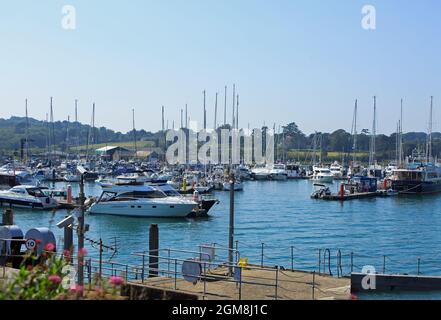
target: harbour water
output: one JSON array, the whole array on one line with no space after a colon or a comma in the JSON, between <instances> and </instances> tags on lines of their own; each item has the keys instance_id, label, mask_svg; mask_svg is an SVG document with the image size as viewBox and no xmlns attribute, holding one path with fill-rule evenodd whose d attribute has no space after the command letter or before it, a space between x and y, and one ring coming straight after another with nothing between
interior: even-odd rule
<instances>
[{"instance_id":1,"label":"harbour water","mask_svg":"<svg viewBox=\"0 0 441 320\"><path fill-rule=\"evenodd\" d=\"M351 268L358 273L364 265L373 265L378 272L432 275L441 275L441 195L425 196L402 196L349 201L344 203L311 200L312 182L304 180L290 181L245 182L244 191L235 193L235 236L241 256L248 257L251 263L261 264L263 247L263 263L269 266L280 265L290 269L292 265L297 269L318 270L320 248L320 270L328 272L328 257L323 256L326 248L331 252L331 272L336 276L338 263L338 249L341 253L341 268L343 274L350 274ZM197 250L198 245L214 243L226 246L228 242L229 192L214 192L220 203L212 209L210 218L200 219L155 219L86 215L86 222L91 227L86 237L96 240L102 238L105 244L113 245L116 239L118 246L118 253L113 259L118 262L133 263L132 252L148 250L148 232L150 223L158 223L161 248ZM50 226L61 246L63 232L55 226L67 213L63 209L55 213L37 211L15 210L15 223L25 231L32 227ZM92 183L85 186L86 195L100 195L101 188ZM90 255L96 255L97 250L86 242ZM66 187L67 183L55 183L56 188ZM74 193L78 194L78 185L72 184ZM336 191L339 185L335 182L330 189ZM105 253L103 258L108 258L112 253Z\"/></svg>"}]
</instances>

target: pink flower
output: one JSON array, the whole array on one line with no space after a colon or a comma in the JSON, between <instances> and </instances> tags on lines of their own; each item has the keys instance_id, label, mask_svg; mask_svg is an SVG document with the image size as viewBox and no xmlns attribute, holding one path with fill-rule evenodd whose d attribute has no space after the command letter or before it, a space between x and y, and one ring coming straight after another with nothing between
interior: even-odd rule
<instances>
[{"instance_id":1,"label":"pink flower","mask_svg":"<svg viewBox=\"0 0 441 320\"><path fill-rule=\"evenodd\" d=\"M68 250L64 250L63 255L65 259L66 260L70 260L70 251Z\"/></svg>"},{"instance_id":2,"label":"pink flower","mask_svg":"<svg viewBox=\"0 0 441 320\"><path fill-rule=\"evenodd\" d=\"M60 276L56 275L50 275L48 278L49 281L55 284L59 284L62 280Z\"/></svg>"},{"instance_id":3,"label":"pink flower","mask_svg":"<svg viewBox=\"0 0 441 320\"><path fill-rule=\"evenodd\" d=\"M109 283L116 286L121 285L125 282L124 281L122 277L116 276L112 276L109 281Z\"/></svg>"},{"instance_id":4,"label":"pink flower","mask_svg":"<svg viewBox=\"0 0 441 320\"><path fill-rule=\"evenodd\" d=\"M351 298L350 296L351 300L358 300L358 296L354 294L351 294Z\"/></svg>"},{"instance_id":5,"label":"pink flower","mask_svg":"<svg viewBox=\"0 0 441 320\"><path fill-rule=\"evenodd\" d=\"M70 293L75 293L82 294L83 290L83 286L75 284L70 287Z\"/></svg>"},{"instance_id":6,"label":"pink flower","mask_svg":"<svg viewBox=\"0 0 441 320\"><path fill-rule=\"evenodd\" d=\"M44 251L51 252L55 250L55 245L53 243L49 243L44 247Z\"/></svg>"},{"instance_id":7,"label":"pink flower","mask_svg":"<svg viewBox=\"0 0 441 320\"><path fill-rule=\"evenodd\" d=\"M79 258L87 256L87 252L88 253L86 249L87 248L81 248L78 252L78 256Z\"/></svg>"}]
</instances>

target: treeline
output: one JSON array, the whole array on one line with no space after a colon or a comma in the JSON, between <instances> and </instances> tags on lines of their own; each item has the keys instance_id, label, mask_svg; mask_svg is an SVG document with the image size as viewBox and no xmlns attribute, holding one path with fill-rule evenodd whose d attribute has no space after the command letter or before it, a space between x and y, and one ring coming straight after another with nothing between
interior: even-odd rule
<instances>
[{"instance_id":1,"label":"treeline","mask_svg":"<svg viewBox=\"0 0 441 320\"><path fill-rule=\"evenodd\" d=\"M76 122L59 121L52 123L29 118L29 148L35 152L44 152L49 145L54 145L58 151L66 151L79 145L129 142L134 140L135 133L137 141L150 141L152 146L163 146L165 136L160 132L153 133L143 130L132 131L125 133L118 132L104 127L94 128L90 126ZM336 153L340 156L345 154L349 155L352 151L353 143L353 136L342 128L331 133L319 133L306 135L298 127L294 121L283 127L283 132L275 136L275 140L278 147L278 158L287 158L292 150L312 150L315 144L318 152L321 148L323 160L332 160ZM12 117L8 119L0 119L0 149L1 153L19 152L23 140L26 136L26 117ZM378 160L396 159L396 134L389 135L379 134L376 138L376 152ZM420 132L410 132L403 134L403 149L404 155L410 155L414 149L424 150L428 134ZM357 136L357 151L365 154L369 151L371 136L367 130L363 130ZM441 153L441 133L433 133L432 154L438 157Z\"/></svg>"}]
</instances>

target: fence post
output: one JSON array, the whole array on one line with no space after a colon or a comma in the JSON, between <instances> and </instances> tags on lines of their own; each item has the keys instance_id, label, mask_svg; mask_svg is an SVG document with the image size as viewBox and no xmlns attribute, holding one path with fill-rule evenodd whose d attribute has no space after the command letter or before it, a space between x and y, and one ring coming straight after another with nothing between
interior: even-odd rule
<instances>
[{"instance_id":1,"label":"fence post","mask_svg":"<svg viewBox=\"0 0 441 320\"><path fill-rule=\"evenodd\" d=\"M351 259L350 263L351 275L353 272L353 257L354 255L352 251L350 255L350 261Z\"/></svg>"},{"instance_id":2,"label":"fence post","mask_svg":"<svg viewBox=\"0 0 441 320\"><path fill-rule=\"evenodd\" d=\"M385 274L386 270L386 255L384 255L383 258L383 274Z\"/></svg>"},{"instance_id":3,"label":"fence post","mask_svg":"<svg viewBox=\"0 0 441 320\"><path fill-rule=\"evenodd\" d=\"M145 262L145 251L142 255L142 265L141 278L143 284L144 282L144 278Z\"/></svg>"},{"instance_id":4,"label":"fence post","mask_svg":"<svg viewBox=\"0 0 441 320\"><path fill-rule=\"evenodd\" d=\"M263 269L264 253L264 244L262 241L261 252L261 266Z\"/></svg>"},{"instance_id":5,"label":"fence post","mask_svg":"<svg viewBox=\"0 0 441 320\"><path fill-rule=\"evenodd\" d=\"M275 300L278 300L278 280L279 272L279 268L277 265L276 269L276 273L275 286Z\"/></svg>"},{"instance_id":6,"label":"fence post","mask_svg":"<svg viewBox=\"0 0 441 320\"><path fill-rule=\"evenodd\" d=\"M315 271L313 271L313 275L312 290L312 300L315 300Z\"/></svg>"},{"instance_id":7,"label":"fence post","mask_svg":"<svg viewBox=\"0 0 441 320\"><path fill-rule=\"evenodd\" d=\"M174 275L174 289L177 290L177 259L175 259L175 266L174 270L175 268Z\"/></svg>"},{"instance_id":8,"label":"fence post","mask_svg":"<svg viewBox=\"0 0 441 320\"><path fill-rule=\"evenodd\" d=\"M321 271L321 249L317 249L319 250L318 253L318 272L320 275Z\"/></svg>"},{"instance_id":9,"label":"fence post","mask_svg":"<svg viewBox=\"0 0 441 320\"><path fill-rule=\"evenodd\" d=\"M294 248L295 247L291 246L291 270L294 271Z\"/></svg>"},{"instance_id":10,"label":"fence post","mask_svg":"<svg viewBox=\"0 0 441 320\"><path fill-rule=\"evenodd\" d=\"M158 225L156 224L151 224L149 230L149 277L156 277L158 276L159 264L159 232Z\"/></svg>"}]
</instances>

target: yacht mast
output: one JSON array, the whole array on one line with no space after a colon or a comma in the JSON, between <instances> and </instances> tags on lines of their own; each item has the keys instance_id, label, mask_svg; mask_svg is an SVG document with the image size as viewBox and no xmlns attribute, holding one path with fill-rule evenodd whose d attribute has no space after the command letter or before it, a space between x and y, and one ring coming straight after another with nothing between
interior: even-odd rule
<instances>
[{"instance_id":1,"label":"yacht mast","mask_svg":"<svg viewBox=\"0 0 441 320\"><path fill-rule=\"evenodd\" d=\"M236 99L235 94L235 84L233 84L233 102L232 119L232 129L236 128L235 127L235 97Z\"/></svg>"},{"instance_id":2,"label":"yacht mast","mask_svg":"<svg viewBox=\"0 0 441 320\"><path fill-rule=\"evenodd\" d=\"M136 110L132 109L132 117L133 131L134 141L135 157L136 157L138 149L137 151L137 140L136 135L135 118L135 111Z\"/></svg>"},{"instance_id":3,"label":"yacht mast","mask_svg":"<svg viewBox=\"0 0 441 320\"><path fill-rule=\"evenodd\" d=\"M375 165L375 160L376 148L375 144L376 140L376 96L374 96L374 111L373 122L371 138L370 154L369 161L369 167L371 167L373 165Z\"/></svg>"},{"instance_id":4,"label":"yacht mast","mask_svg":"<svg viewBox=\"0 0 441 320\"><path fill-rule=\"evenodd\" d=\"M355 165L357 157L357 152L356 154L357 146L357 113L358 105L358 101L356 98L355 103L354 112L353 117L352 130L351 134L353 135L353 144L352 148L353 156L353 161L352 165Z\"/></svg>"},{"instance_id":5,"label":"yacht mast","mask_svg":"<svg viewBox=\"0 0 441 320\"><path fill-rule=\"evenodd\" d=\"M203 108L203 112L204 130L206 130L206 92L204 89L203 93L204 99Z\"/></svg>"},{"instance_id":6,"label":"yacht mast","mask_svg":"<svg viewBox=\"0 0 441 320\"><path fill-rule=\"evenodd\" d=\"M218 92L216 92L215 101L215 108L214 123L214 130L218 129L217 128L217 116L218 100Z\"/></svg>"},{"instance_id":7,"label":"yacht mast","mask_svg":"<svg viewBox=\"0 0 441 320\"><path fill-rule=\"evenodd\" d=\"M28 161L29 153L29 127L28 110L28 99L25 99L25 106L26 124L26 135L25 139L26 147L26 162Z\"/></svg>"},{"instance_id":8,"label":"yacht mast","mask_svg":"<svg viewBox=\"0 0 441 320\"><path fill-rule=\"evenodd\" d=\"M429 130L427 144L427 149L426 154L427 152L427 157L426 162L430 162L432 158L432 135L433 117L433 96L431 96L430 110L429 125Z\"/></svg>"},{"instance_id":9,"label":"yacht mast","mask_svg":"<svg viewBox=\"0 0 441 320\"><path fill-rule=\"evenodd\" d=\"M225 86L224 91L225 89L224 94L225 99L224 102L224 126L226 125L226 121L227 105L227 86Z\"/></svg>"},{"instance_id":10,"label":"yacht mast","mask_svg":"<svg viewBox=\"0 0 441 320\"><path fill-rule=\"evenodd\" d=\"M398 165L401 167L404 161L403 149L403 136L402 138L403 132L402 128L403 122L403 99L401 99L400 115L399 130L399 141L398 139L399 146L398 153L399 151Z\"/></svg>"}]
</instances>

